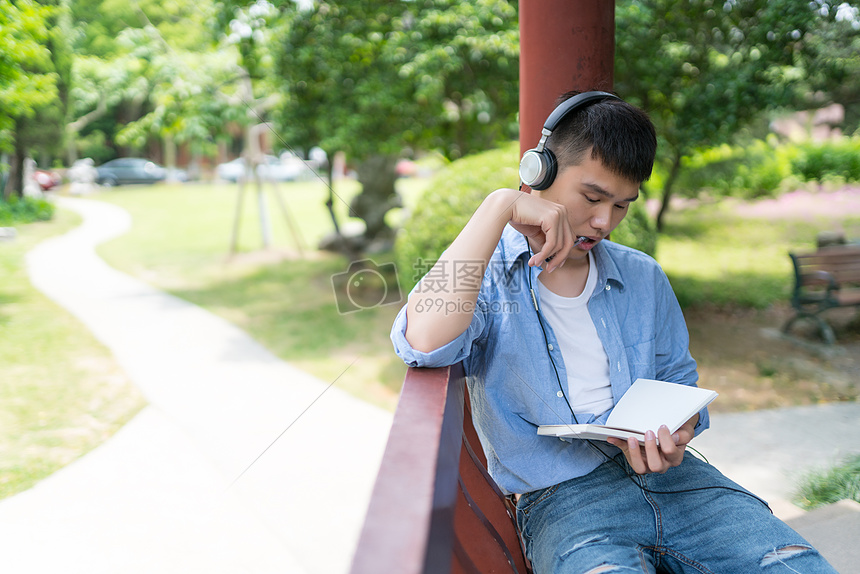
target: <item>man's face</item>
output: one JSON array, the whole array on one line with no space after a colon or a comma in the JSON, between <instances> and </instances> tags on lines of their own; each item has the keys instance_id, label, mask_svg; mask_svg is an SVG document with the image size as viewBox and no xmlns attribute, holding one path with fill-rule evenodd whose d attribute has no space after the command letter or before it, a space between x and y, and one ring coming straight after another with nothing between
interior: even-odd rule
<instances>
[{"instance_id":1,"label":"man's face","mask_svg":"<svg viewBox=\"0 0 860 574\"><path fill-rule=\"evenodd\" d=\"M626 215L631 202L639 197L639 183L628 180L610 171L598 160L592 159L590 150L585 153L585 158L579 165L566 167L562 170L548 189L541 191L532 191L539 197L566 206L570 224L577 238L587 238L570 252L569 258L584 258L589 250L598 242L610 234Z\"/></svg>"}]
</instances>

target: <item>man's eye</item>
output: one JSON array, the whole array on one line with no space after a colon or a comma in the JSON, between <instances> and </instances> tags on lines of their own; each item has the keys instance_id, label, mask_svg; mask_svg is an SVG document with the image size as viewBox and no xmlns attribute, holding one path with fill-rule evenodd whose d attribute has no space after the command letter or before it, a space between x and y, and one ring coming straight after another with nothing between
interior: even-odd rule
<instances>
[{"instance_id":1,"label":"man's eye","mask_svg":"<svg viewBox=\"0 0 860 574\"><path fill-rule=\"evenodd\" d=\"M615 204L615 207L622 210L627 208L628 206L629 208L629 204Z\"/></svg>"},{"instance_id":2,"label":"man's eye","mask_svg":"<svg viewBox=\"0 0 860 574\"><path fill-rule=\"evenodd\" d=\"M593 198L586 196L584 196L586 200L590 203L598 203L599 201L599 199Z\"/></svg>"}]
</instances>

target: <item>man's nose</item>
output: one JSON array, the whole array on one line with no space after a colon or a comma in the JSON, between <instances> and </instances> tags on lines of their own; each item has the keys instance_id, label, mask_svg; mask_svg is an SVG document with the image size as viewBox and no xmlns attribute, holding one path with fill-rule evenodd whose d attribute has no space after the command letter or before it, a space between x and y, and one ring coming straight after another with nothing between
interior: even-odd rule
<instances>
[{"instance_id":1,"label":"man's nose","mask_svg":"<svg viewBox=\"0 0 860 574\"><path fill-rule=\"evenodd\" d=\"M603 204L596 207L592 215L591 224L594 229L604 232L610 227L612 211L613 206L610 204Z\"/></svg>"}]
</instances>

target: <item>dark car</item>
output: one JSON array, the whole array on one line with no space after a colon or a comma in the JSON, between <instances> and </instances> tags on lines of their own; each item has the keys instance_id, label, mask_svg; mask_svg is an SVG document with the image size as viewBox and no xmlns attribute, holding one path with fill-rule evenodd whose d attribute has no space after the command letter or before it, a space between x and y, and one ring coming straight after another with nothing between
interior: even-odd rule
<instances>
[{"instance_id":1,"label":"dark car","mask_svg":"<svg viewBox=\"0 0 860 574\"><path fill-rule=\"evenodd\" d=\"M149 160L141 158L118 158L109 161L97 167L96 183L107 186L112 186L126 184L137 184L154 183L168 179L168 175L173 179L180 181L187 179L183 171L179 170L169 173L167 169Z\"/></svg>"}]
</instances>

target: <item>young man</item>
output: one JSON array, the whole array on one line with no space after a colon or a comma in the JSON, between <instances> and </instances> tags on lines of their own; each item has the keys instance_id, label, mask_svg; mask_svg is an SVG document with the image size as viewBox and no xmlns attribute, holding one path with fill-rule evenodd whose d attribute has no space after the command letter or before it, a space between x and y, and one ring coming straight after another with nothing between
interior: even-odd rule
<instances>
[{"instance_id":1,"label":"young man","mask_svg":"<svg viewBox=\"0 0 860 574\"><path fill-rule=\"evenodd\" d=\"M738 573L769 572L835 572L814 548L770 513L765 503L686 451L686 444L709 425L705 408L672 434L665 426L648 432L643 447L634 439L603 442L538 436L539 424L602 423L635 379L642 377L695 386L698 378L681 309L660 266L645 254L605 240L638 198L640 184L650 177L656 150L655 130L645 113L610 94L591 92L565 95L545 126L541 145L525 155L520 170L533 192L504 189L491 192L444 254L413 291L391 330L396 352L411 366L446 366L463 360L472 404L472 414L495 482L517 500L517 520L535 573L637 571Z\"/></svg>"}]
</instances>

